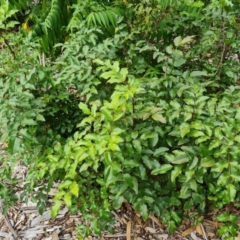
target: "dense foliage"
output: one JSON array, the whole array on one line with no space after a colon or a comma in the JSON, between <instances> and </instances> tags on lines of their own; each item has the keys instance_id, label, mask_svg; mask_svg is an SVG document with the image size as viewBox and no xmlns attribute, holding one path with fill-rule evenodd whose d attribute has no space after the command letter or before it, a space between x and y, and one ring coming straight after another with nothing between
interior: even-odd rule
<instances>
[{"instance_id":1,"label":"dense foliage","mask_svg":"<svg viewBox=\"0 0 240 240\"><path fill-rule=\"evenodd\" d=\"M229 204L238 207L240 198L240 166L239 162L240 124L239 58L240 37L239 28L239 0L190 1L143 0L139 1L61 1L54 0L37 3L25 1L2 1L0 23L2 48L0 52L0 99L1 103L0 116L2 139L8 143L9 158L2 158L0 194L7 207L14 203L14 189L17 179L12 179L12 172L17 161L30 167L22 198L32 197L37 201L40 213L44 211L49 192L54 183L60 182L52 210L53 218L64 203L72 213L80 210L86 220L90 220L92 226L78 226L79 237L93 233L100 234L102 230L112 231L112 209L119 209L126 200L146 220L150 213L160 217L170 232L174 232L186 214L191 214L196 222L201 220L200 216L214 209L221 210L216 220L225 223L217 231L227 239L233 239L238 230L237 217L231 212L224 212L224 207ZM29 19L35 19L30 27ZM33 191L38 186L38 193Z\"/></svg>"}]
</instances>

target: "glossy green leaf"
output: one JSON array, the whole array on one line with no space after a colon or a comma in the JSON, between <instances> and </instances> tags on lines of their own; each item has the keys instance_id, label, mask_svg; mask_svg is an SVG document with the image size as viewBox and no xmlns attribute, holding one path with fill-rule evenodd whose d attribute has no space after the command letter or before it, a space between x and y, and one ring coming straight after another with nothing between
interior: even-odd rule
<instances>
[{"instance_id":1,"label":"glossy green leaf","mask_svg":"<svg viewBox=\"0 0 240 240\"><path fill-rule=\"evenodd\" d=\"M185 173L186 178L186 182L190 180L190 178L191 180L194 175L195 171L195 169L191 169L193 170L187 170Z\"/></svg>"},{"instance_id":2,"label":"glossy green leaf","mask_svg":"<svg viewBox=\"0 0 240 240\"><path fill-rule=\"evenodd\" d=\"M155 136L151 139L151 146L154 147L156 146L159 140L159 136L156 132Z\"/></svg>"},{"instance_id":3,"label":"glossy green leaf","mask_svg":"<svg viewBox=\"0 0 240 240\"><path fill-rule=\"evenodd\" d=\"M231 179L232 177L235 181L240 182L240 175L234 174L235 173L231 173L230 177L231 175Z\"/></svg>"},{"instance_id":4,"label":"glossy green leaf","mask_svg":"<svg viewBox=\"0 0 240 240\"><path fill-rule=\"evenodd\" d=\"M143 219L144 220L146 221L148 218L149 214L148 209L146 204L141 204L140 207L140 212Z\"/></svg>"},{"instance_id":5,"label":"glossy green leaf","mask_svg":"<svg viewBox=\"0 0 240 240\"><path fill-rule=\"evenodd\" d=\"M226 190L228 191L228 195L230 199L231 203L232 202L235 200L236 194L237 191L235 186L233 184L229 183L226 185Z\"/></svg>"},{"instance_id":6,"label":"glossy green leaf","mask_svg":"<svg viewBox=\"0 0 240 240\"><path fill-rule=\"evenodd\" d=\"M159 148L154 151L154 156L156 157L160 157L158 156L162 155L170 149L165 147L161 147Z\"/></svg>"},{"instance_id":7,"label":"glossy green leaf","mask_svg":"<svg viewBox=\"0 0 240 240\"><path fill-rule=\"evenodd\" d=\"M217 183L218 186L225 185L229 182L230 177L228 173L227 172L223 172L218 178ZM228 196L229 198L229 195Z\"/></svg>"},{"instance_id":8,"label":"glossy green leaf","mask_svg":"<svg viewBox=\"0 0 240 240\"><path fill-rule=\"evenodd\" d=\"M229 219L229 213L225 212L226 213L222 213L218 215L216 219L218 220L216 221L223 222L227 222Z\"/></svg>"},{"instance_id":9,"label":"glossy green leaf","mask_svg":"<svg viewBox=\"0 0 240 240\"><path fill-rule=\"evenodd\" d=\"M150 139L155 137L155 133L151 132L145 132L147 133L143 133L140 137L141 141L142 140Z\"/></svg>"},{"instance_id":10,"label":"glossy green leaf","mask_svg":"<svg viewBox=\"0 0 240 240\"><path fill-rule=\"evenodd\" d=\"M102 108L101 111L106 118L107 120L112 121L113 121L113 116L111 112L107 109L106 108Z\"/></svg>"},{"instance_id":11,"label":"glossy green leaf","mask_svg":"<svg viewBox=\"0 0 240 240\"><path fill-rule=\"evenodd\" d=\"M206 136L202 136L196 139L196 144L199 144L206 141L210 139L210 137L205 135Z\"/></svg>"},{"instance_id":12,"label":"glossy green leaf","mask_svg":"<svg viewBox=\"0 0 240 240\"><path fill-rule=\"evenodd\" d=\"M120 209L120 208L122 205L124 201L125 200L123 196L116 196L113 200L113 208L117 210Z\"/></svg>"},{"instance_id":13,"label":"glossy green leaf","mask_svg":"<svg viewBox=\"0 0 240 240\"><path fill-rule=\"evenodd\" d=\"M190 132L190 128L191 128L189 124L185 123L182 123L180 126L180 134L182 138L187 134Z\"/></svg>"},{"instance_id":14,"label":"glossy green leaf","mask_svg":"<svg viewBox=\"0 0 240 240\"><path fill-rule=\"evenodd\" d=\"M209 168L207 167L212 167L215 163L214 159L210 157L204 157L206 158L202 158L201 161L201 166L204 167Z\"/></svg>"},{"instance_id":15,"label":"glossy green leaf","mask_svg":"<svg viewBox=\"0 0 240 240\"><path fill-rule=\"evenodd\" d=\"M132 139L136 139L138 136L139 132L138 131L135 131L131 132L131 135Z\"/></svg>"},{"instance_id":16,"label":"glossy green leaf","mask_svg":"<svg viewBox=\"0 0 240 240\"><path fill-rule=\"evenodd\" d=\"M167 172L173 168L173 166L169 164L165 164L161 165L161 168L152 170L151 173L151 175L154 175L163 174Z\"/></svg>"},{"instance_id":17,"label":"glossy green leaf","mask_svg":"<svg viewBox=\"0 0 240 240\"><path fill-rule=\"evenodd\" d=\"M208 76L207 72L205 71L193 71L192 73L191 71L190 77L195 77Z\"/></svg>"},{"instance_id":18,"label":"glossy green leaf","mask_svg":"<svg viewBox=\"0 0 240 240\"><path fill-rule=\"evenodd\" d=\"M104 173L105 175L106 187L107 187L112 184L117 180L117 176L115 171L114 171L113 167L109 166L108 165L105 169Z\"/></svg>"},{"instance_id":19,"label":"glossy green leaf","mask_svg":"<svg viewBox=\"0 0 240 240\"><path fill-rule=\"evenodd\" d=\"M189 170L191 170L195 168L198 163L198 157L197 159L196 155L192 161L191 166L190 164Z\"/></svg>"},{"instance_id":20,"label":"glossy green leaf","mask_svg":"<svg viewBox=\"0 0 240 240\"><path fill-rule=\"evenodd\" d=\"M128 174L124 174L123 177L126 182L128 185L128 186L134 190L137 195L138 192L138 183L137 179L133 176L131 176Z\"/></svg>"},{"instance_id":21,"label":"glossy green leaf","mask_svg":"<svg viewBox=\"0 0 240 240\"><path fill-rule=\"evenodd\" d=\"M182 172L182 166L175 166L173 170L171 172L171 181L174 182L175 182L175 180Z\"/></svg>"},{"instance_id":22,"label":"glossy green leaf","mask_svg":"<svg viewBox=\"0 0 240 240\"><path fill-rule=\"evenodd\" d=\"M184 183L181 188L179 197L185 199L183 198L187 198L189 196L188 191L190 186L189 185L189 184Z\"/></svg>"},{"instance_id":23,"label":"glossy green leaf","mask_svg":"<svg viewBox=\"0 0 240 240\"><path fill-rule=\"evenodd\" d=\"M173 220L178 224L180 224L182 220L176 211L171 211L171 213L170 213Z\"/></svg>"},{"instance_id":24,"label":"glossy green leaf","mask_svg":"<svg viewBox=\"0 0 240 240\"><path fill-rule=\"evenodd\" d=\"M70 180L66 180L62 182L58 187L59 190L65 189L69 187L72 183L72 181Z\"/></svg>"},{"instance_id":25,"label":"glossy green leaf","mask_svg":"<svg viewBox=\"0 0 240 240\"><path fill-rule=\"evenodd\" d=\"M218 162L217 163L216 161L211 170L212 172L216 172L220 173L221 172L226 168L228 168L228 162L224 160Z\"/></svg>"},{"instance_id":26,"label":"glossy green leaf","mask_svg":"<svg viewBox=\"0 0 240 240\"><path fill-rule=\"evenodd\" d=\"M141 154L142 150L142 146L140 140L133 140L133 145L137 152L137 153Z\"/></svg>"},{"instance_id":27,"label":"glossy green leaf","mask_svg":"<svg viewBox=\"0 0 240 240\"><path fill-rule=\"evenodd\" d=\"M86 171L91 165L92 167L93 162L85 162L87 163L83 163L80 168L79 172L81 172Z\"/></svg>"},{"instance_id":28,"label":"glossy green leaf","mask_svg":"<svg viewBox=\"0 0 240 240\"><path fill-rule=\"evenodd\" d=\"M190 160L189 156L186 154L182 154L176 157L172 160L170 162L174 164L181 164L189 162Z\"/></svg>"},{"instance_id":29,"label":"glossy green leaf","mask_svg":"<svg viewBox=\"0 0 240 240\"><path fill-rule=\"evenodd\" d=\"M168 232L170 233L174 233L176 229L177 226L176 225L175 221L169 220L167 223L168 228Z\"/></svg>"}]
</instances>

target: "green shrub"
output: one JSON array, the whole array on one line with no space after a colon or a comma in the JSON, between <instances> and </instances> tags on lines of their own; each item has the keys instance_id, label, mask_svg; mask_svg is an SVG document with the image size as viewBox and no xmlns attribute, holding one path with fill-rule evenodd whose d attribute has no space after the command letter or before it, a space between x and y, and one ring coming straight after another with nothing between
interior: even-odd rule
<instances>
[{"instance_id":1,"label":"green shrub","mask_svg":"<svg viewBox=\"0 0 240 240\"><path fill-rule=\"evenodd\" d=\"M222 209L229 204L239 204L239 149L240 135L239 124L240 118L238 77L239 73L238 60L236 56L240 44L237 29L237 11L230 3L224 1L217 5L218 1L209 3L186 1L180 5L162 7L153 0L151 6L146 3L124 3L126 8L122 17L116 16L116 22L109 20L103 28L105 20L99 18L103 12L90 15L100 19L94 23L89 20L90 16L86 13L82 19L74 18L70 21L68 42L55 45L60 54L56 58L55 62L45 58L45 67L38 62L39 45L23 40L20 35L12 41L17 58L11 65L8 61L4 62L9 72L0 75L1 101L0 119L8 145L8 150L14 157L14 161L10 159L4 161L14 162L20 158L24 164L29 165L28 180L23 196L30 196L35 186L41 186L34 198L38 203L40 212L44 211L47 195L54 183L60 182L51 213L54 218L64 203L72 213L80 210L84 218L91 221L91 227L79 226L79 237L92 233L100 234L102 230L112 231L112 209L119 209L126 200L146 220L150 214L156 214L168 227L169 232L175 231L187 212L207 213L213 209ZM222 213L216 218L225 224L217 231L227 239L237 234L237 218L231 213ZM6 47L0 57L11 54ZM87 10L76 5L76 13ZM163 21L154 23L155 17L161 17ZM6 170L6 176L10 179L11 171ZM196 213L194 220L199 221L199 217ZM115 23L117 28L111 32ZM5 194L0 196L7 199ZM146 25L146 21L152 24Z\"/></svg>"}]
</instances>

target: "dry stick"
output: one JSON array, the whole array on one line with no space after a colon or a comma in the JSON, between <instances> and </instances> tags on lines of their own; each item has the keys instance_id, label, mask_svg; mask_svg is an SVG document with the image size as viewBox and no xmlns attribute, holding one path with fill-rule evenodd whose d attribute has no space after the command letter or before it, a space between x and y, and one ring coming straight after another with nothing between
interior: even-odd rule
<instances>
[{"instance_id":1,"label":"dry stick","mask_svg":"<svg viewBox=\"0 0 240 240\"><path fill-rule=\"evenodd\" d=\"M126 237L126 232L125 234L121 234L109 235L111 234L107 235L104 235L105 238L113 238L122 237ZM134 234L131 234L131 236L134 236Z\"/></svg>"},{"instance_id":2,"label":"dry stick","mask_svg":"<svg viewBox=\"0 0 240 240\"><path fill-rule=\"evenodd\" d=\"M131 235L132 227L131 222L130 220L127 224L127 230L126 234L127 240L131 240Z\"/></svg>"},{"instance_id":3,"label":"dry stick","mask_svg":"<svg viewBox=\"0 0 240 240\"><path fill-rule=\"evenodd\" d=\"M2 214L2 215L4 219L5 223L10 231L14 237L14 239L17 239L18 235L17 233L13 228L10 222L10 221L6 215ZM0 199L0 207L2 211L4 207L2 202Z\"/></svg>"},{"instance_id":4,"label":"dry stick","mask_svg":"<svg viewBox=\"0 0 240 240\"><path fill-rule=\"evenodd\" d=\"M204 228L202 224L200 222L200 224L203 234L205 240L208 240L207 235Z\"/></svg>"}]
</instances>

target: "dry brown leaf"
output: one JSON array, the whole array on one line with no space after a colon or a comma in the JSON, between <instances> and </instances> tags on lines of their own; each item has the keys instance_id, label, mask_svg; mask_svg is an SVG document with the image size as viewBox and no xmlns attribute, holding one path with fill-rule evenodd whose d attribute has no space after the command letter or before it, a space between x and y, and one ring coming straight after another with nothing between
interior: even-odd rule
<instances>
[{"instance_id":1,"label":"dry brown leaf","mask_svg":"<svg viewBox=\"0 0 240 240\"><path fill-rule=\"evenodd\" d=\"M150 215L149 218L157 224L160 228L164 229L164 227L160 222L154 215Z\"/></svg>"},{"instance_id":2,"label":"dry brown leaf","mask_svg":"<svg viewBox=\"0 0 240 240\"><path fill-rule=\"evenodd\" d=\"M156 230L154 228L150 227L146 227L145 230L153 234L154 233L156 233Z\"/></svg>"},{"instance_id":3,"label":"dry brown leaf","mask_svg":"<svg viewBox=\"0 0 240 240\"><path fill-rule=\"evenodd\" d=\"M211 238L212 239L215 235L216 237L216 234L212 232L207 232L207 236ZM240 238L238 239L240 240Z\"/></svg>"},{"instance_id":4,"label":"dry brown leaf","mask_svg":"<svg viewBox=\"0 0 240 240\"><path fill-rule=\"evenodd\" d=\"M215 227L216 228L218 228L224 224L222 223L216 222L209 220L204 220L204 222L209 224Z\"/></svg>"},{"instance_id":5,"label":"dry brown leaf","mask_svg":"<svg viewBox=\"0 0 240 240\"><path fill-rule=\"evenodd\" d=\"M196 230L199 235L203 235L203 232L200 224L199 223L196 227Z\"/></svg>"},{"instance_id":6,"label":"dry brown leaf","mask_svg":"<svg viewBox=\"0 0 240 240\"><path fill-rule=\"evenodd\" d=\"M121 220L126 226L127 224L127 220L126 222L125 218L122 217Z\"/></svg>"},{"instance_id":7,"label":"dry brown leaf","mask_svg":"<svg viewBox=\"0 0 240 240\"><path fill-rule=\"evenodd\" d=\"M127 224L127 240L131 240L131 231L132 225L131 227L131 222L130 220Z\"/></svg>"},{"instance_id":8,"label":"dry brown leaf","mask_svg":"<svg viewBox=\"0 0 240 240\"><path fill-rule=\"evenodd\" d=\"M142 225L142 221L140 217L135 213L134 214L134 220L140 225Z\"/></svg>"},{"instance_id":9,"label":"dry brown leaf","mask_svg":"<svg viewBox=\"0 0 240 240\"><path fill-rule=\"evenodd\" d=\"M182 237L184 237L188 235L197 229L196 228L195 226L192 226L183 232L182 233Z\"/></svg>"},{"instance_id":10,"label":"dry brown leaf","mask_svg":"<svg viewBox=\"0 0 240 240\"><path fill-rule=\"evenodd\" d=\"M52 236L51 234L52 240L59 240L58 233L57 235L56 231L53 231Z\"/></svg>"}]
</instances>

